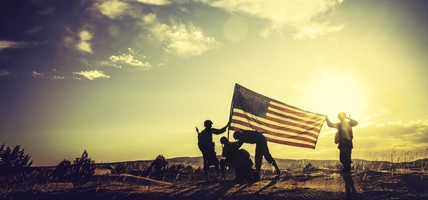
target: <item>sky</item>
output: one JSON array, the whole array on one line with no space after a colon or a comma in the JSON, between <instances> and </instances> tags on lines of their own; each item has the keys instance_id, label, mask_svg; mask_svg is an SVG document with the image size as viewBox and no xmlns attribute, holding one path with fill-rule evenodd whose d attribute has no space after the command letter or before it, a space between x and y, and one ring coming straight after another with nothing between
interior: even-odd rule
<instances>
[{"instance_id":1,"label":"sky","mask_svg":"<svg viewBox=\"0 0 428 200\"><path fill-rule=\"evenodd\" d=\"M337 122L337 113L343 111L360 123L354 129L354 141L353 158L399 162L428 157L428 36L428 1L420 0L407 1L393 0L360 1L356 0L271 0L122 0L1 0L0 5L0 142L10 146L20 145L37 165L57 165L64 159L73 160L87 150L89 156L98 163L140 160L154 160L159 154L168 158L201 156L197 143L196 127L202 130L205 119L213 120L213 128L221 128L228 123L233 90L236 83L268 97L302 109L327 115L331 121ZM268 143L273 158L296 159L321 159L338 160L339 152L333 138L335 130L323 125L315 150ZM227 136L228 132L214 137L217 154L221 154L220 137ZM254 155L254 145L245 144L244 148Z\"/></svg>"}]
</instances>

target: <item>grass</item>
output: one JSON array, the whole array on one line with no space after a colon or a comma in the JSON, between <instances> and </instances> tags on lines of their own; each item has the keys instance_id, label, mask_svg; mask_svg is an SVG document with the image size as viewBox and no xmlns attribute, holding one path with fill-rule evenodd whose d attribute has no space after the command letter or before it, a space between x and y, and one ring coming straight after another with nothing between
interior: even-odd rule
<instances>
[{"instance_id":1,"label":"grass","mask_svg":"<svg viewBox=\"0 0 428 200\"><path fill-rule=\"evenodd\" d=\"M104 188L112 187L121 189L132 188L138 188L139 191L145 191L150 192L160 188L164 190L167 187L183 187L187 184L196 185L204 181L203 171L200 166L195 166L190 158L179 163L170 164L164 167L158 172L150 167L151 161L140 161L119 163L101 164L97 164L96 172L90 182L80 188L93 188L96 192ZM428 149L424 152L401 151L399 152L394 148L390 155L384 155L391 161L372 161L357 159L353 159L353 173L364 183L368 181L387 174L391 175L389 182L384 184L390 184L401 181L400 177L404 174L420 174L420 180L424 179L428 173ZM33 194L42 193L48 191L56 191L73 190L73 185L69 182L60 182L56 181L52 174L54 167L30 167L24 174L20 174L15 177L11 177L10 181L18 180L19 177L24 177L23 181L13 183L11 187L0 187L0 198L12 195L16 192L30 192ZM291 160L283 161L277 158L277 162L284 176L293 180L296 188L304 187L301 183L305 180L309 180L315 177L321 177L325 179L327 183L340 168L340 163L336 160L323 161L307 160ZM273 167L267 163L263 163L261 173L262 177L269 177L275 174ZM228 170L226 176L230 181L234 176L233 170ZM120 173L115 174L111 173L119 166L123 167ZM363 185L363 187L371 188L373 183ZM210 174L215 174L214 168L211 168ZM308 166L312 166L309 170L308 171Z\"/></svg>"}]
</instances>

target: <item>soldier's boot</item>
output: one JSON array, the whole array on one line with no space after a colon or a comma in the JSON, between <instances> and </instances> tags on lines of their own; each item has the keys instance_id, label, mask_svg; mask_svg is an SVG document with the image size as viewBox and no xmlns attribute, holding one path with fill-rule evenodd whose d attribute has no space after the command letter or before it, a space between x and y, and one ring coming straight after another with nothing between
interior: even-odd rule
<instances>
[{"instance_id":1,"label":"soldier's boot","mask_svg":"<svg viewBox=\"0 0 428 200\"><path fill-rule=\"evenodd\" d=\"M281 175L281 172L275 160L274 162L273 160L272 164L274 167L276 171L278 177L279 176Z\"/></svg>"},{"instance_id":2,"label":"soldier's boot","mask_svg":"<svg viewBox=\"0 0 428 200\"><path fill-rule=\"evenodd\" d=\"M253 176L254 180L258 181L259 179L260 181L260 169L256 169L255 173L254 174L254 178Z\"/></svg>"}]
</instances>

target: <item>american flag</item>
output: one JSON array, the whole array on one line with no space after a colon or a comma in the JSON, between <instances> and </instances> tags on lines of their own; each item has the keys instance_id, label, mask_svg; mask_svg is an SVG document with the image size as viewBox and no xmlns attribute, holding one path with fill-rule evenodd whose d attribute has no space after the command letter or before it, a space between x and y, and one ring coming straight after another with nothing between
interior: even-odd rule
<instances>
[{"instance_id":1,"label":"american flag","mask_svg":"<svg viewBox=\"0 0 428 200\"><path fill-rule=\"evenodd\" d=\"M278 101L262 95L248 89L236 83L234 90L230 116L231 122L229 129L232 130L256 130L263 133L268 141L276 143L298 147L309 148L315 149L319 134L325 120L325 115L320 114L303 110L298 108Z\"/></svg>"}]
</instances>

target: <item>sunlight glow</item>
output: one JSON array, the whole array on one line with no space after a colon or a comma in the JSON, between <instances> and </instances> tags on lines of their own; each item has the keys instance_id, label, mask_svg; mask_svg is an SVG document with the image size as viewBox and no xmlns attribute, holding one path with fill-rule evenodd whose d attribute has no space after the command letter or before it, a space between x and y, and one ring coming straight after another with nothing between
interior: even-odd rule
<instances>
[{"instance_id":1,"label":"sunlight glow","mask_svg":"<svg viewBox=\"0 0 428 200\"><path fill-rule=\"evenodd\" d=\"M337 119L337 112L344 112L348 115L357 116L361 116L365 105L365 92L360 83L350 76L344 74L330 73L326 73L313 80L307 91L306 104L311 111L319 112L319 113L327 115L332 119Z\"/></svg>"}]
</instances>

